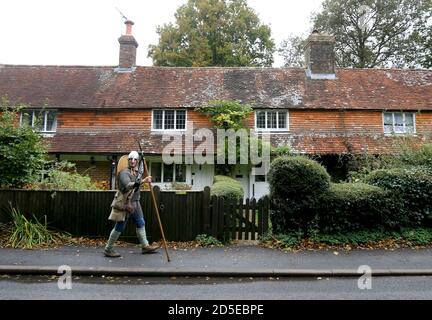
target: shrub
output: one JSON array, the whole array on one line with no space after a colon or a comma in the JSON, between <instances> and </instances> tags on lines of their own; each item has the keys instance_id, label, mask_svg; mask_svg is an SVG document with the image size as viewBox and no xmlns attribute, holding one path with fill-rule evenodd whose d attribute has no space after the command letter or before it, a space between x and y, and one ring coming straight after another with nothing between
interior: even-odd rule
<instances>
[{"instance_id":1,"label":"shrub","mask_svg":"<svg viewBox=\"0 0 432 320\"><path fill-rule=\"evenodd\" d=\"M272 147L270 151L271 157L271 159L277 158L278 157L294 155L290 147L288 146L279 146L277 147Z\"/></svg>"},{"instance_id":2,"label":"shrub","mask_svg":"<svg viewBox=\"0 0 432 320\"><path fill-rule=\"evenodd\" d=\"M427 170L415 167L407 169L390 169L376 170L372 172L364 179L367 183L391 190L402 202L403 207L401 208L407 216L408 220L415 224L421 224L426 216L432 214L432 174Z\"/></svg>"},{"instance_id":3,"label":"shrub","mask_svg":"<svg viewBox=\"0 0 432 320\"><path fill-rule=\"evenodd\" d=\"M12 207L10 214L13 222L12 233L9 239L9 244L14 248L25 248L29 249L37 246L57 244L66 239L68 235L49 230L47 226L46 216L44 216L45 220L43 224L33 215L31 219L28 219L16 209Z\"/></svg>"},{"instance_id":4,"label":"shrub","mask_svg":"<svg viewBox=\"0 0 432 320\"><path fill-rule=\"evenodd\" d=\"M42 182L35 184L32 188L39 189L64 190L97 190L97 186L92 182L90 176L78 174L75 170L75 164L65 161L54 163L54 165L46 173L46 178L42 180Z\"/></svg>"},{"instance_id":5,"label":"shrub","mask_svg":"<svg viewBox=\"0 0 432 320\"><path fill-rule=\"evenodd\" d=\"M209 101L207 105L196 108L195 110L209 116L211 120L214 124L216 128L231 129L237 130L245 127L243 122L253 111L252 107L246 104L241 103L236 101L217 100L213 101Z\"/></svg>"},{"instance_id":6,"label":"shrub","mask_svg":"<svg viewBox=\"0 0 432 320\"><path fill-rule=\"evenodd\" d=\"M211 188L211 196L216 196L224 198L226 200L237 200L242 199L244 195L244 191L241 183L234 179L226 176L222 176L218 175L220 176L215 176L213 185Z\"/></svg>"},{"instance_id":7,"label":"shrub","mask_svg":"<svg viewBox=\"0 0 432 320\"><path fill-rule=\"evenodd\" d=\"M411 229L403 230L402 233L402 238L410 242L411 244L416 245L426 245L431 243L432 241L432 230L429 228L417 228L415 229Z\"/></svg>"},{"instance_id":8,"label":"shrub","mask_svg":"<svg viewBox=\"0 0 432 320\"><path fill-rule=\"evenodd\" d=\"M173 182L169 188L169 190L192 190L192 186L188 184L185 183Z\"/></svg>"},{"instance_id":9,"label":"shrub","mask_svg":"<svg viewBox=\"0 0 432 320\"><path fill-rule=\"evenodd\" d=\"M390 191L376 186L372 186L364 183L342 183L338 184L331 184L330 188L322 197L315 216L315 224L320 233L328 233L345 232L368 228L375 228L392 229L409 223L404 211L401 208L401 200Z\"/></svg>"},{"instance_id":10,"label":"shrub","mask_svg":"<svg viewBox=\"0 0 432 320\"><path fill-rule=\"evenodd\" d=\"M202 235L198 235L195 240L202 246L221 246L222 244L221 242L212 236L205 234L200 234Z\"/></svg>"},{"instance_id":11,"label":"shrub","mask_svg":"<svg viewBox=\"0 0 432 320\"><path fill-rule=\"evenodd\" d=\"M20 127L15 124L19 118L19 113L23 110L23 106L10 106L7 100L2 98L0 102L0 187L21 187L26 184L34 181L39 177L45 161L46 153L46 146L41 135L33 131L31 127L25 126Z\"/></svg>"},{"instance_id":12,"label":"shrub","mask_svg":"<svg viewBox=\"0 0 432 320\"><path fill-rule=\"evenodd\" d=\"M294 157L281 157L274 160L271 165L268 177L270 188L270 197L273 204L277 209L271 213L271 220L274 233L287 233L300 227L307 233L308 226L314 215L316 206L318 205L321 194L327 191L330 185L330 177L325 168L315 161L303 157L298 156Z\"/></svg>"},{"instance_id":13,"label":"shrub","mask_svg":"<svg viewBox=\"0 0 432 320\"><path fill-rule=\"evenodd\" d=\"M401 140L397 141L393 144L393 149L398 150L398 154L388 155L380 155L378 156L369 154L355 155L350 155L348 160L349 176L349 181L354 181L363 180L370 173L375 170L382 169L407 168L416 167L420 167L429 172L432 173L432 143L426 143L419 146L417 142L402 138Z\"/></svg>"}]
</instances>

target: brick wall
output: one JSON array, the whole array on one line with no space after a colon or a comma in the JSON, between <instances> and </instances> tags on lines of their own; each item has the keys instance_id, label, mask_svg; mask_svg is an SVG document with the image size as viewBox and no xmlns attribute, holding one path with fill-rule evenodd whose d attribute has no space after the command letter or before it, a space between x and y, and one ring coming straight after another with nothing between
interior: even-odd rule
<instances>
[{"instance_id":1,"label":"brick wall","mask_svg":"<svg viewBox=\"0 0 432 320\"><path fill-rule=\"evenodd\" d=\"M78 129L95 130L102 129L127 130L128 128L136 130L149 130L151 127L151 122L152 110L139 110L137 111L123 111L99 112L77 111L65 111L59 112L57 120L58 127L58 131L67 131L70 129ZM192 110L188 110L187 115L187 121L193 121L194 125L194 128L211 128L212 124L208 117Z\"/></svg>"},{"instance_id":2,"label":"brick wall","mask_svg":"<svg viewBox=\"0 0 432 320\"><path fill-rule=\"evenodd\" d=\"M324 154L335 154L351 152L360 153L364 152L385 153L392 152L392 137L386 137L383 133L383 117L381 111L309 110L289 110L289 133L272 134L272 141L275 146L282 145L290 145L300 152ZM58 133L98 131L104 131L114 135L130 130L140 130L150 139L154 149L162 150L160 136L150 132L152 110L138 110L134 111L89 112L77 111L58 112ZM432 135L432 111L424 111L416 114L417 139L430 140ZM187 120L193 122L194 129L207 128L213 128L212 124L208 117L192 110L188 110ZM245 122L250 128L254 128L254 113Z\"/></svg>"},{"instance_id":3,"label":"brick wall","mask_svg":"<svg viewBox=\"0 0 432 320\"><path fill-rule=\"evenodd\" d=\"M92 164L88 161L71 161L76 164L76 168L78 173L83 174L90 176L91 180L94 182L100 187L104 189L109 189L110 184L111 170L111 162L107 161L96 161L95 164Z\"/></svg>"}]
</instances>

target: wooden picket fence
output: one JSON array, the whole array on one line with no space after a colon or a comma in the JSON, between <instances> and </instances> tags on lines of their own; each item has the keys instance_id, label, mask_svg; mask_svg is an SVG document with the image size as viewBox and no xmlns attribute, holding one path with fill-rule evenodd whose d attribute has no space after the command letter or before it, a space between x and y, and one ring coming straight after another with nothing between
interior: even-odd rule
<instances>
[{"instance_id":1,"label":"wooden picket fence","mask_svg":"<svg viewBox=\"0 0 432 320\"><path fill-rule=\"evenodd\" d=\"M206 187L204 191L170 192L162 191L156 186L154 190L166 239L170 241L187 241L194 240L197 235L204 234L210 235L220 240L236 239L245 240L255 240L268 231L270 206L268 198L258 201L253 200L239 201L225 201L221 198L210 197L210 188ZM51 227L65 231L75 236L107 237L114 224L107 219L110 211L109 207L116 191L63 191L41 190L0 190L0 212L3 220L7 220L7 213L12 206L28 217L33 215L40 219L46 215ZM161 235L155 212L151 200L151 195L149 191L142 191L141 196L141 204L144 214L148 236L151 241L156 241L160 239ZM126 238L136 238L135 225L129 222L126 229L122 236Z\"/></svg>"},{"instance_id":2,"label":"wooden picket fence","mask_svg":"<svg viewBox=\"0 0 432 320\"><path fill-rule=\"evenodd\" d=\"M222 198L212 197L210 202L211 230L207 233L219 239L246 240L258 240L259 236L264 234L268 231L269 225L269 220L270 202L267 196L259 201L246 199L245 204L243 200L225 200Z\"/></svg>"}]
</instances>

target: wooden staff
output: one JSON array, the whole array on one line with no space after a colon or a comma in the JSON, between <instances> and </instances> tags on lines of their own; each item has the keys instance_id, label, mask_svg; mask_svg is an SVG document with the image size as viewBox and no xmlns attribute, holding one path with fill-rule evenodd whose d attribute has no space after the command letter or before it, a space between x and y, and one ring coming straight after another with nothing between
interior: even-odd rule
<instances>
[{"instance_id":1,"label":"wooden staff","mask_svg":"<svg viewBox=\"0 0 432 320\"><path fill-rule=\"evenodd\" d=\"M160 229L162 237L167 260L169 262L171 261L168 252L167 246L163 229L161 221L157 204L155 196L153 191L152 184L151 182L148 182L149 187L151 192L152 202L156 212L156 215ZM142 150L140 142L138 142L140 148L142 161L143 161L144 169L144 173L146 177L149 176L148 170L146 162L143 151Z\"/></svg>"}]
</instances>

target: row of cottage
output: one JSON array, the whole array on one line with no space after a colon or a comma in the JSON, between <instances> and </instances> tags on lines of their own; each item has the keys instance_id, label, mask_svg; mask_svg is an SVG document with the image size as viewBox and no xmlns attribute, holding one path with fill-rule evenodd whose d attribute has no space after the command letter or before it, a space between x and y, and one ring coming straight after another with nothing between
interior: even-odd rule
<instances>
[{"instance_id":1,"label":"row of cottage","mask_svg":"<svg viewBox=\"0 0 432 320\"><path fill-rule=\"evenodd\" d=\"M254 112L247 121L248 127L257 133L269 135L273 146L288 146L296 153L318 155L329 161L341 155L366 153L375 154L396 152L393 142L398 136L409 136L421 142L432 140L432 70L372 69L339 69L335 67L334 38L317 32L311 33L305 50L306 68L181 68L136 66L136 52L138 44L131 32L132 22L126 20L127 30L120 38L119 66L62 66L0 65L0 96L7 96L12 104L24 103L28 106L21 116L20 124L33 126L44 134L49 144L49 153L58 159L74 161L80 171L86 171L94 180L104 181L114 189L116 163L121 155L137 149L137 141L142 141L155 183L167 189L174 182L189 184L196 191L212 184L216 166L212 164L185 164L167 165L162 162L164 147L170 142L161 140L164 134L184 136L191 123L194 130L214 127L209 118L194 110L212 100L233 100L252 105ZM243 184L246 196L258 198L268 192L266 177L252 175L250 165L238 165L233 176Z\"/></svg>"}]
</instances>

